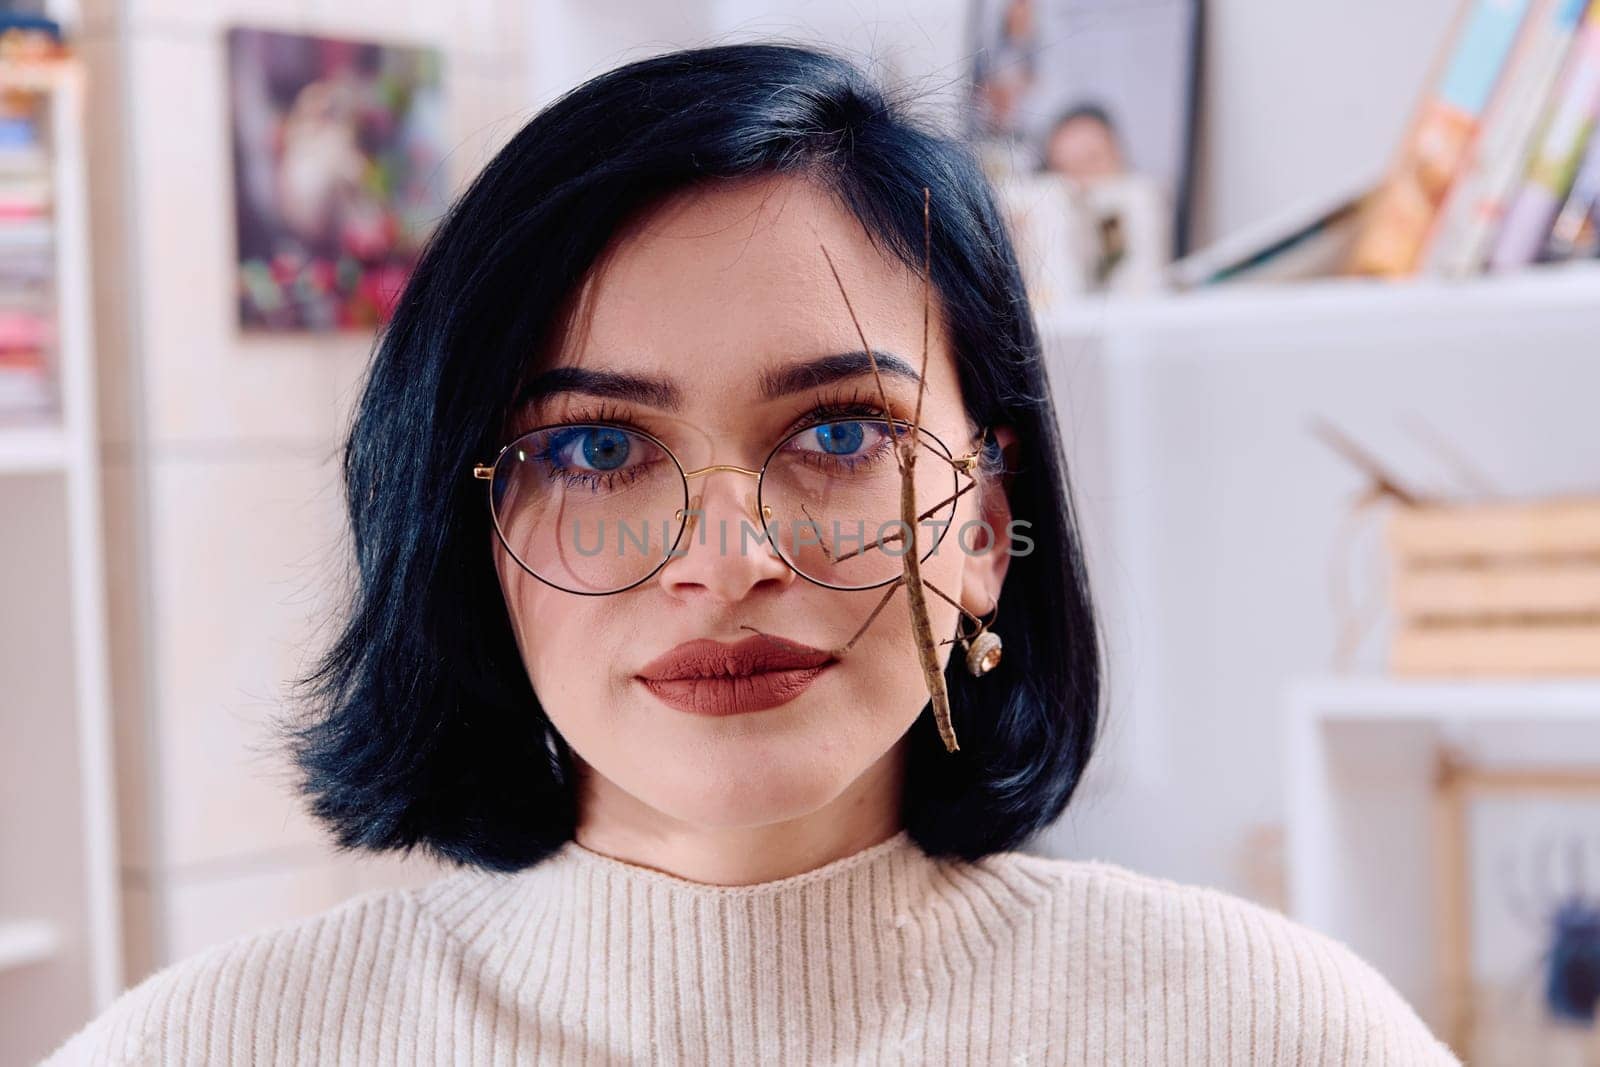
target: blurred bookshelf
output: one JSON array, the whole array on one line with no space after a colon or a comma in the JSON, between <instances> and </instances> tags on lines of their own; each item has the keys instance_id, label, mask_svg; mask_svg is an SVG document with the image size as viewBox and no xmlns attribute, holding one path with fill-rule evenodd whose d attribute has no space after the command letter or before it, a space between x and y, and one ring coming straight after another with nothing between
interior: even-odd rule
<instances>
[{"instance_id":1,"label":"blurred bookshelf","mask_svg":"<svg viewBox=\"0 0 1600 1067\"><path fill-rule=\"evenodd\" d=\"M0 1062L33 1062L112 999L123 983L113 795L109 669L85 171L84 70L57 35L9 23L0 40L0 515L0 566L7 607L0 625L0 721L9 742L0 751L0 999Z\"/></svg>"},{"instance_id":2,"label":"blurred bookshelf","mask_svg":"<svg viewBox=\"0 0 1600 1067\"><path fill-rule=\"evenodd\" d=\"M1373 313L1386 321L1479 308L1512 313L1600 306L1600 8L1590 0L1460 0L1458 16L1433 48L1435 58L1411 117L1387 164L1337 188L1311 191L1168 265L1162 278L1089 272L1085 262L1163 259L1156 248L1130 247L1130 223L1111 208L1091 212L1102 238L1068 250L1051 230L1063 198L1006 201L1019 237L1020 260L1046 332L1066 336L1211 325L1246 319Z\"/></svg>"}]
</instances>

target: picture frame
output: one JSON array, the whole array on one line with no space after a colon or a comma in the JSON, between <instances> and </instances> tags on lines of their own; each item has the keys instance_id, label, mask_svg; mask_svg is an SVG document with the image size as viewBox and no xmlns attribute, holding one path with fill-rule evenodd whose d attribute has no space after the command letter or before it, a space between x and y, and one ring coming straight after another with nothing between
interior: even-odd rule
<instances>
[{"instance_id":1,"label":"picture frame","mask_svg":"<svg viewBox=\"0 0 1600 1067\"><path fill-rule=\"evenodd\" d=\"M1117 173L1152 183L1169 210L1171 225L1162 228L1170 242L1161 254L1168 263L1191 250L1195 153L1205 9L1199 0L1142 0L1137 5L1108 0L971 0L968 11L971 69L967 124L972 140L985 145L991 171L1085 173Z\"/></svg>"},{"instance_id":2,"label":"picture frame","mask_svg":"<svg viewBox=\"0 0 1600 1067\"><path fill-rule=\"evenodd\" d=\"M1559 901L1515 881L1544 883L1546 871L1523 879L1515 869L1529 865L1524 857L1508 864L1506 858L1525 851L1538 867L1551 866L1536 837L1517 834L1515 817L1500 819L1501 838L1514 844L1492 857L1475 838L1473 808L1495 801L1538 805L1522 817L1522 827L1541 822L1558 825L1565 821L1591 831L1575 839L1586 854L1600 861L1600 765L1555 765L1483 766L1446 747L1437 757L1433 794L1434 801L1437 969L1442 1012L1438 1032L1464 1060L1489 1065L1500 1062L1496 1048L1514 1049L1513 1056L1533 1056L1532 1060L1509 1059L1505 1062L1552 1062L1541 1056L1600 1055L1600 1024L1584 1028L1556 1025L1521 1014L1487 1014L1485 1007L1507 1001L1480 987L1478 972L1485 968L1485 942L1496 941L1502 969L1507 958L1526 964L1528 955L1540 952L1538 934L1514 923L1507 925L1506 914L1519 912L1524 921L1535 911L1543 919ZM1600 909L1600 863L1595 864L1593 884L1576 887L1578 900L1587 892L1588 907ZM1535 978L1540 996L1549 997L1554 978L1524 969L1522 983ZM1550 956L1536 956L1536 967L1545 967ZM1575 818L1570 809L1575 802L1583 807Z\"/></svg>"}]
</instances>

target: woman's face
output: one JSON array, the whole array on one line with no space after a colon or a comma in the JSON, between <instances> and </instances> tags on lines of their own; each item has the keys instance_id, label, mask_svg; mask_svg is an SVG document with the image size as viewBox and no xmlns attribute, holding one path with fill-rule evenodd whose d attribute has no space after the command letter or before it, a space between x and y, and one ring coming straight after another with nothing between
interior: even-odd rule
<instances>
[{"instance_id":1,"label":"woman's face","mask_svg":"<svg viewBox=\"0 0 1600 1067\"><path fill-rule=\"evenodd\" d=\"M516 636L536 694L580 762L579 825L624 817L680 827L745 827L798 819L833 805L841 813L888 797L903 752L897 745L929 698L912 636L906 593L901 588L845 656L768 678L662 679L703 663L707 672L767 673L717 651L661 666L684 643L705 640L734 645L759 633L827 652L849 642L884 595L884 588L838 592L796 575L766 543L740 537L741 522L757 530L757 478L720 469L690 480L690 494L705 535L686 534L674 557L646 582L611 596L583 596L552 587L524 572L496 538L492 551ZM574 368L646 380L652 389L594 396L596 378L571 374L517 415L512 431L603 416L633 424L667 443L686 472L719 463L757 470L780 439L822 402L877 401L870 367L844 375L784 375L798 365L863 348L821 248L831 255L869 345L904 361L912 375L882 374L892 416L912 418L923 337L923 287L918 276L874 249L861 225L826 192L803 180L773 176L680 194L622 235L586 284L571 325L538 369ZM994 605L1005 569L1003 493L975 489L959 497L953 523L936 553L921 565L924 578L978 614ZM921 423L959 456L975 449L935 295ZM930 592L929 609L936 640L956 634L957 609ZM871 446L878 431L869 421L859 443L848 426L810 456ZM957 542L961 524L981 519L1001 535L990 544L976 524ZM818 448L810 432L798 444Z\"/></svg>"}]
</instances>

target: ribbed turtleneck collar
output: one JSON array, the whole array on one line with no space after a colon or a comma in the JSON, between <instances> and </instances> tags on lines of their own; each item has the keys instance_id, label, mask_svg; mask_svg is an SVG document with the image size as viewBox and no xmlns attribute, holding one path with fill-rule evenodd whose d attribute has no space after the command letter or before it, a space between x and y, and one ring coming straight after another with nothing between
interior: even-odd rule
<instances>
[{"instance_id":1,"label":"ribbed turtleneck collar","mask_svg":"<svg viewBox=\"0 0 1600 1067\"><path fill-rule=\"evenodd\" d=\"M417 891L416 901L487 983L486 992L540 1018L552 1018L608 1048L624 1047L627 1033L647 1032L687 1052L691 1062L710 1062L727 1050L790 1046L822 1026L840 1057L883 1024L920 1029L925 1013L950 982L986 969L995 948L1029 936L1049 889L1045 882L1001 856L970 864L930 857L903 831L875 845L798 875L750 885L720 886L690 881L567 843L545 861L516 873L463 872Z\"/></svg>"},{"instance_id":2,"label":"ribbed turtleneck collar","mask_svg":"<svg viewBox=\"0 0 1600 1067\"><path fill-rule=\"evenodd\" d=\"M480 931L532 923L551 928L596 921L606 915L645 916L650 925L667 918L681 931L710 936L781 913L801 922L808 914L832 914L857 924L893 923L913 900L925 896L933 885L948 883L947 863L928 857L903 829L888 839L813 869L780 879L744 885L726 886L693 881L599 853L570 840L543 861L517 872L464 871L418 892L423 905L469 938Z\"/></svg>"},{"instance_id":3,"label":"ribbed turtleneck collar","mask_svg":"<svg viewBox=\"0 0 1600 1067\"><path fill-rule=\"evenodd\" d=\"M909 852L918 857L922 855L907 831L902 830L887 839L815 868L779 879L741 885L727 886L697 882L591 850L574 840L566 843L552 859L556 863L591 867L614 878L660 886L669 892L694 895L708 893L718 897L760 896L798 892L807 885L848 877L853 868L890 865L897 853Z\"/></svg>"},{"instance_id":4,"label":"ribbed turtleneck collar","mask_svg":"<svg viewBox=\"0 0 1600 1067\"><path fill-rule=\"evenodd\" d=\"M999 856L973 864L927 855L903 829L886 840L787 878L739 886L708 885L600 854L571 840L540 863L514 873L462 872L419 890L416 900L512 998L555 999L558 1015L567 1008L557 988L576 983L590 1002L601 995L641 1005L664 994L671 1003L655 1005L693 1030L714 1017L744 1019L751 1010L772 1020L790 1013L866 1009L888 985L923 981L972 959L975 948L1027 927L1049 889Z\"/></svg>"}]
</instances>

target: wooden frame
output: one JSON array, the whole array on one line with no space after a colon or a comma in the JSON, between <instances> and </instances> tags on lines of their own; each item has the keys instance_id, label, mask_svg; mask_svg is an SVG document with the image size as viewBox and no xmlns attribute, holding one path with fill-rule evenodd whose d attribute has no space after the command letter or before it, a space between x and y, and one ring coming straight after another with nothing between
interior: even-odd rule
<instances>
[{"instance_id":1,"label":"wooden frame","mask_svg":"<svg viewBox=\"0 0 1600 1067\"><path fill-rule=\"evenodd\" d=\"M1438 966L1444 998L1442 1035L1464 1060L1474 1041L1474 1021L1471 1010L1472 956L1470 901L1470 857L1467 822L1469 802L1482 796L1532 793L1552 795L1592 794L1600 799L1600 767L1528 767L1495 769L1479 767L1447 748L1438 755L1434 795L1435 843L1435 867L1441 905L1437 917Z\"/></svg>"}]
</instances>

